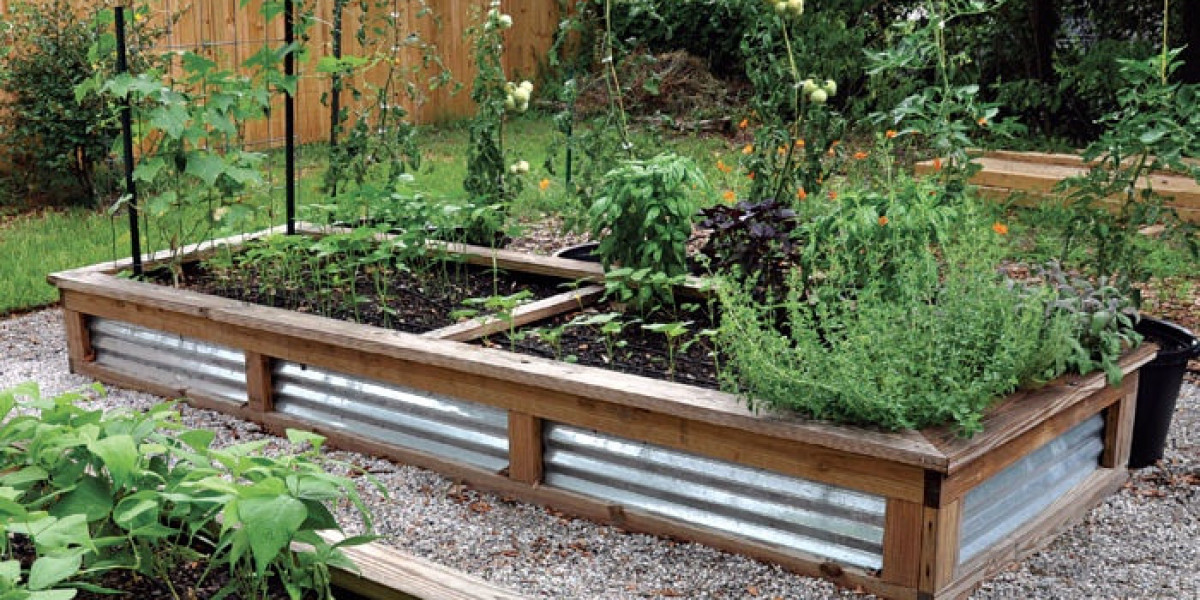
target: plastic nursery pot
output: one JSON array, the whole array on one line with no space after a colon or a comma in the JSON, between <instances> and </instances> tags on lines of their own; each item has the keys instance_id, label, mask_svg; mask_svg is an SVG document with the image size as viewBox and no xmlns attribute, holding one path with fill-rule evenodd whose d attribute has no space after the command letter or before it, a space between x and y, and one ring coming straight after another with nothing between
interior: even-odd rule
<instances>
[{"instance_id":1,"label":"plastic nursery pot","mask_svg":"<svg viewBox=\"0 0 1200 600\"><path fill-rule=\"evenodd\" d=\"M553 252L555 257L568 259L579 260L596 263L600 263L600 257L594 254L600 244L597 242L588 242L580 244L566 247Z\"/></svg>"},{"instance_id":2,"label":"plastic nursery pot","mask_svg":"<svg viewBox=\"0 0 1200 600\"><path fill-rule=\"evenodd\" d=\"M1159 344L1160 350L1156 358L1140 369L1136 412L1129 466L1135 469L1150 466L1162 458L1171 421L1189 359L1200 357L1200 338L1182 326L1159 319L1142 317L1135 329L1148 340Z\"/></svg>"}]
</instances>

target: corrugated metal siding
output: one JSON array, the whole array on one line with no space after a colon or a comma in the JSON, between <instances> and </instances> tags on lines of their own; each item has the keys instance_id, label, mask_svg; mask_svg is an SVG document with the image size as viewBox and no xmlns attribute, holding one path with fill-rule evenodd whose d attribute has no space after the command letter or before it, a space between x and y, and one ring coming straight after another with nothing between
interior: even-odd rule
<instances>
[{"instance_id":1,"label":"corrugated metal siding","mask_svg":"<svg viewBox=\"0 0 1200 600\"><path fill-rule=\"evenodd\" d=\"M881 568L884 515L886 502L884 498L652 445L553 423L545 431L545 484L765 543L829 558L840 563L871 569Z\"/></svg>"},{"instance_id":2,"label":"corrugated metal siding","mask_svg":"<svg viewBox=\"0 0 1200 600\"><path fill-rule=\"evenodd\" d=\"M492 471L498 471L508 465L507 415L505 411L479 404L437 396L424 392L278 360L275 369L274 407L276 411L393 445L418 450Z\"/></svg>"},{"instance_id":3,"label":"corrugated metal siding","mask_svg":"<svg viewBox=\"0 0 1200 600\"><path fill-rule=\"evenodd\" d=\"M91 318L88 323L97 365L140 379L182 390L186 393L202 393L211 398L237 403L246 403L245 364L244 352L186 337L103 318Z\"/></svg>"},{"instance_id":4,"label":"corrugated metal siding","mask_svg":"<svg viewBox=\"0 0 1200 600\"><path fill-rule=\"evenodd\" d=\"M1099 467L1099 460L1104 448L1104 418L1102 414L1088 419L990 478L969 492L965 498L960 529L959 564L968 561L1035 517Z\"/></svg>"}]
</instances>

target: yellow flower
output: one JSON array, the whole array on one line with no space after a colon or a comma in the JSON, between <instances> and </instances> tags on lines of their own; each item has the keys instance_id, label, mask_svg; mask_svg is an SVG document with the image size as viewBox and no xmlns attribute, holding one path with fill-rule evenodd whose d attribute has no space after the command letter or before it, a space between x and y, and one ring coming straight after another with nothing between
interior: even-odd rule
<instances>
[{"instance_id":1,"label":"yellow flower","mask_svg":"<svg viewBox=\"0 0 1200 600\"><path fill-rule=\"evenodd\" d=\"M736 200L736 194L731 190L726 190L722 196L725 202L731 204Z\"/></svg>"},{"instance_id":2,"label":"yellow flower","mask_svg":"<svg viewBox=\"0 0 1200 600\"><path fill-rule=\"evenodd\" d=\"M754 152L754 146L751 144L746 144L742 150L742 154L748 155Z\"/></svg>"},{"instance_id":3,"label":"yellow flower","mask_svg":"<svg viewBox=\"0 0 1200 600\"><path fill-rule=\"evenodd\" d=\"M739 122L738 127L740 129L745 129L749 126L748 118L744 118Z\"/></svg>"},{"instance_id":4,"label":"yellow flower","mask_svg":"<svg viewBox=\"0 0 1200 600\"><path fill-rule=\"evenodd\" d=\"M551 183L549 179L544 178L538 183L540 191L544 191L549 188Z\"/></svg>"}]
</instances>

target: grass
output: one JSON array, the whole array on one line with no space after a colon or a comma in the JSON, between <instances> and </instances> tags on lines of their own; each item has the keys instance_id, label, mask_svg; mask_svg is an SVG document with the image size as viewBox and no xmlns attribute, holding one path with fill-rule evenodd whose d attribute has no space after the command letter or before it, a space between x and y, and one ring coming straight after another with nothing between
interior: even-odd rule
<instances>
[{"instance_id":1,"label":"grass","mask_svg":"<svg viewBox=\"0 0 1200 600\"><path fill-rule=\"evenodd\" d=\"M0 315L37 308L57 302L57 291L44 280L48 273L129 256L128 218L122 214L112 218L102 210L69 209L28 212L0 219ZM527 160L531 166L525 189L513 210L517 216L531 217L558 209L568 199L562 169L553 174L544 167L548 149L557 133L549 116L531 114L511 120L506 129L506 149L513 160ZM424 160L409 187L435 199L462 197L461 183L466 173L467 126L463 121L421 131L419 138ZM716 168L718 159L736 166L739 153L723 137L680 135L661 140L647 132L638 132L633 139L640 148L665 148L695 159L720 193L736 184ZM300 149L298 160L301 177L298 187L298 215L305 218L304 206L325 201L320 186L325 167L325 147L317 143ZM266 208L248 229L258 229L282 222L282 157L277 151L270 159L270 180L275 188L270 195L247 199L257 207ZM167 236L154 226L143 229L143 251L151 252L168 246ZM22 199L0 197L0 207L11 213ZM211 232L197 231L181 242L193 242Z\"/></svg>"}]
</instances>

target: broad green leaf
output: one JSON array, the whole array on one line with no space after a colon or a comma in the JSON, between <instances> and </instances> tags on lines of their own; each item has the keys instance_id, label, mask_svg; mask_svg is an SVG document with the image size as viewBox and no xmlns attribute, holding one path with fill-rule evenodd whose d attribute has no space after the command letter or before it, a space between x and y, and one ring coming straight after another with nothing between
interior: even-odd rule
<instances>
[{"instance_id":1,"label":"broad green leaf","mask_svg":"<svg viewBox=\"0 0 1200 600\"><path fill-rule=\"evenodd\" d=\"M134 170L133 176L136 181L149 183L154 181L160 172L166 165L165 161L160 157L155 156L143 160L138 163Z\"/></svg>"},{"instance_id":2,"label":"broad green leaf","mask_svg":"<svg viewBox=\"0 0 1200 600\"><path fill-rule=\"evenodd\" d=\"M66 548L76 546L92 547L86 516L81 514L75 514L58 519L47 517L51 522L47 527L31 532L37 548L41 551Z\"/></svg>"},{"instance_id":3,"label":"broad green leaf","mask_svg":"<svg viewBox=\"0 0 1200 600\"><path fill-rule=\"evenodd\" d=\"M7 474L0 478L0 485L18 487L47 480L50 476L42 467L30 466L17 471Z\"/></svg>"},{"instance_id":4,"label":"broad green leaf","mask_svg":"<svg viewBox=\"0 0 1200 600\"><path fill-rule=\"evenodd\" d=\"M70 600L76 597L78 590L74 589L57 589L51 590L32 591L26 600Z\"/></svg>"},{"instance_id":5,"label":"broad green leaf","mask_svg":"<svg viewBox=\"0 0 1200 600\"><path fill-rule=\"evenodd\" d=\"M61 500L51 507L50 512L54 516L63 517L73 514L83 514L90 523L107 517L113 509L113 498L107 480L93 475L85 475L76 485L74 489L64 495Z\"/></svg>"},{"instance_id":6,"label":"broad green leaf","mask_svg":"<svg viewBox=\"0 0 1200 600\"><path fill-rule=\"evenodd\" d=\"M21 574L21 565L19 561L15 560L8 560L0 562L0 580L8 581L9 585L14 585L20 580Z\"/></svg>"},{"instance_id":7,"label":"broad green leaf","mask_svg":"<svg viewBox=\"0 0 1200 600\"><path fill-rule=\"evenodd\" d=\"M179 433L176 438L195 450L200 451L208 449L214 440L216 435L214 431L208 430L200 430L190 430Z\"/></svg>"},{"instance_id":8,"label":"broad green leaf","mask_svg":"<svg viewBox=\"0 0 1200 600\"><path fill-rule=\"evenodd\" d=\"M286 548L307 517L307 510L299 500L285 496L275 497L244 497L239 499L238 505L239 518L248 537L251 551L256 567L255 571L258 576L263 576L271 562Z\"/></svg>"},{"instance_id":9,"label":"broad green leaf","mask_svg":"<svg viewBox=\"0 0 1200 600\"><path fill-rule=\"evenodd\" d=\"M326 439L325 437L315 433L288 428L286 431L286 436L289 441L294 444L301 445L305 443L311 444L314 449L319 449Z\"/></svg>"},{"instance_id":10,"label":"broad green leaf","mask_svg":"<svg viewBox=\"0 0 1200 600\"><path fill-rule=\"evenodd\" d=\"M209 152L197 151L189 154L185 172L198 178L210 186L214 185L219 177L226 170L226 163L223 158Z\"/></svg>"},{"instance_id":11,"label":"broad green leaf","mask_svg":"<svg viewBox=\"0 0 1200 600\"><path fill-rule=\"evenodd\" d=\"M119 503L113 513L113 521L127 530L132 530L152 522L157 522L159 505L154 499L143 496L126 498Z\"/></svg>"},{"instance_id":12,"label":"broad green leaf","mask_svg":"<svg viewBox=\"0 0 1200 600\"><path fill-rule=\"evenodd\" d=\"M175 104L156 107L150 114L150 122L151 126L161 130L173 139L179 139L186 129L189 118L187 111L182 105Z\"/></svg>"},{"instance_id":13,"label":"broad green leaf","mask_svg":"<svg viewBox=\"0 0 1200 600\"><path fill-rule=\"evenodd\" d=\"M52 556L43 556L37 559L31 566L29 574L28 585L31 590L45 590L77 574L82 564L82 557L78 552L71 555L58 557Z\"/></svg>"},{"instance_id":14,"label":"broad green leaf","mask_svg":"<svg viewBox=\"0 0 1200 600\"><path fill-rule=\"evenodd\" d=\"M118 435L101 439L88 444L88 449L102 460L112 479L115 488L124 488L130 481L137 465L138 455L136 445L132 437L128 435Z\"/></svg>"}]
</instances>

